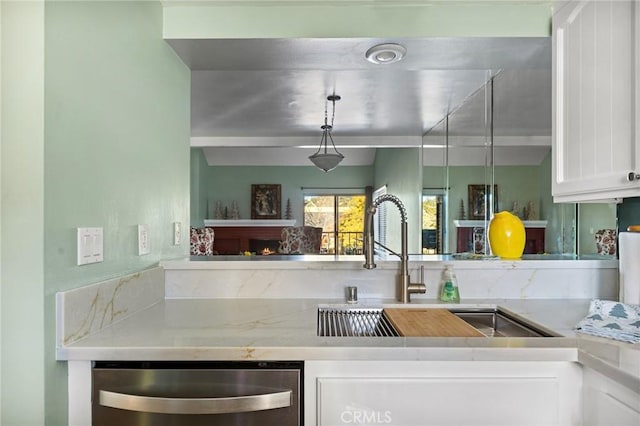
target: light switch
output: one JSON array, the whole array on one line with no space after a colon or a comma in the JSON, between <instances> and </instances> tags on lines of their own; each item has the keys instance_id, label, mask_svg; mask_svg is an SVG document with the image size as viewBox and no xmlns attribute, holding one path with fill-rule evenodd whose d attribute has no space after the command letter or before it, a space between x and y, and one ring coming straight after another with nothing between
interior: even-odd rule
<instances>
[{"instance_id":1,"label":"light switch","mask_svg":"<svg viewBox=\"0 0 640 426\"><path fill-rule=\"evenodd\" d=\"M150 247L149 226L145 224L141 224L143 225L138 225L138 255L140 256L149 254L151 251Z\"/></svg>"},{"instance_id":2,"label":"light switch","mask_svg":"<svg viewBox=\"0 0 640 426\"><path fill-rule=\"evenodd\" d=\"M103 260L103 228L99 227L95 227L91 228L77 228L77 266L88 264L102 262Z\"/></svg>"},{"instance_id":3,"label":"light switch","mask_svg":"<svg viewBox=\"0 0 640 426\"><path fill-rule=\"evenodd\" d=\"M179 245L181 244L182 234L182 226L181 222L174 222L173 225L173 244L175 245Z\"/></svg>"}]
</instances>

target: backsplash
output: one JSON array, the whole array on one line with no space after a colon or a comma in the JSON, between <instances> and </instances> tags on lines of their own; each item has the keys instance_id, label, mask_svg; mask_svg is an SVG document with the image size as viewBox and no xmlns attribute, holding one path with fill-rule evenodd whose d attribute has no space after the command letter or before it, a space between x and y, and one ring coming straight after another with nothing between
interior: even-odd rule
<instances>
[{"instance_id":1,"label":"backsplash","mask_svg":"<svg viewBox=\"0 0 640 426\"><path fill-rule=\"evenodd\" d=\"M72 343L98 331L141 310L156 304L164 298L164 271L162 267L155 267L146 270L56 294L56 313L57 319L56 342L58 348Z\"/></svg>"},{"instance_id":2,"label":"backsplash","mask_svg":"<svg viewBox=\"0 0 640 426\"><path fill-rule=\"evenodd\" d=\"M346 286L357 286L360 299L396 298L395 292L398 262L380 262L375 270L362 269L362 260L350 262L254 262L248 261L226 262L162 262L165 269L166 298L344 298ZM614 260L557 260L535 261L455 261L454 268L459 282L461 299L507 298L512 299L602 298L616 299L618 295L618 263ZM411 262L412 282L419 279L419 267L424 265L424 279L427 289L426 295L413 295L412 300L437 299L441 274L446 262L429 261L425 262Z\"/></svg>"}]
</instances>

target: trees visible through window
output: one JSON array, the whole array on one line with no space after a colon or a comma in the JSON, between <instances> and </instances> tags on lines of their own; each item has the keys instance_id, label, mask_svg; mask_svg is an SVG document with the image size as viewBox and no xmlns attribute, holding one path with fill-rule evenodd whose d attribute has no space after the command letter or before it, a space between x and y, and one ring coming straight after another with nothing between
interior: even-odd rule
<instances>
[{"instance_id":1,"label":"trees visible through window","mask_svg":"<svg viewBox=\"0 0 640 426\"><path fill-rule=\"evenodd\" d=\"M323 227L323 238L321 252L328 254L362 254L362 242L364 226L365 195L328 195L304 195L304 226Z\"/></svg>"},{"instance_id":2,"label":"trees visible through window","mask_svg":"<svg viewBox=\"0 0 640 426\"><path fill-rule=\"evenodd\" d=\"M422 202L422 254L439 254L443 253L443 227L442 206L444 198L444 194L434 193L423 193Z\"/></svg>"}]
</instances>

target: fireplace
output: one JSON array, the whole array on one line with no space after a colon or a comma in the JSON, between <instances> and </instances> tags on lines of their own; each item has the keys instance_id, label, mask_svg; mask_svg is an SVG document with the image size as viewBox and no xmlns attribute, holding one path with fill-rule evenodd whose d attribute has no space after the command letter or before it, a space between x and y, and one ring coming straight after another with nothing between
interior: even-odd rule
<instances>
[{"instance_id":1,"label":"fireplace","mask_svg":"<svg viewBox=\"0 0 640 426\"><path fill-rule=\"evenodd\" d=\"M249 251L256 254L262 254L266 248L270 254L274 254L278 253L280 245L280 240L272 239L249 239Z\"/></svg>"}]
</instances>

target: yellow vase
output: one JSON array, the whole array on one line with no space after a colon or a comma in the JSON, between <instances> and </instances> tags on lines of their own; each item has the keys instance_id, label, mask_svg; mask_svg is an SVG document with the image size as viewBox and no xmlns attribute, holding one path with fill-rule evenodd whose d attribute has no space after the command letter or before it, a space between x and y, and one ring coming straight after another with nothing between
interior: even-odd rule
<instances>
[{"instance_id":1,"label":"yellow vase","mask_svg":"<svg viewBox=\"0 0 640 426\"><path fill-rule=\"evenodd\" d=\"M498 256L503 259L517 259L521 258L525 247L526 235L524 225L518 217L506 211L503 211L495 214L489 225L489 241L491 248L493 254Z\"/></svg>"}]
</instances>

